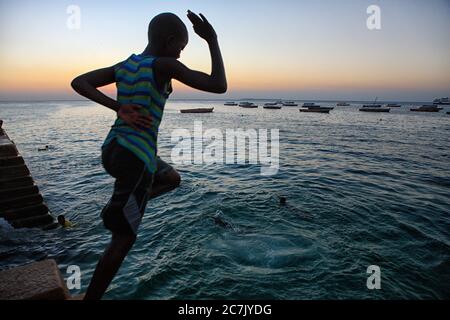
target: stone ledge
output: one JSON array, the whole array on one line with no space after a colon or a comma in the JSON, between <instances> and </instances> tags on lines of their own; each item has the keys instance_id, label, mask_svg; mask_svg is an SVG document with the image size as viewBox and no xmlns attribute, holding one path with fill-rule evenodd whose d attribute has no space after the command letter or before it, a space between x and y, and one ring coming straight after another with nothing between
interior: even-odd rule
<instances>
[{"instance_id":1,"label":"stone ledge","mask_svg":"<svg viewBox=\"0 0 450 320\"><path fill-rule=\"evenodd\" d=\"M55 260L46 260L38 262L0 272L0 300L66 300L71 298Z\"/></svg>"}]
</instances>

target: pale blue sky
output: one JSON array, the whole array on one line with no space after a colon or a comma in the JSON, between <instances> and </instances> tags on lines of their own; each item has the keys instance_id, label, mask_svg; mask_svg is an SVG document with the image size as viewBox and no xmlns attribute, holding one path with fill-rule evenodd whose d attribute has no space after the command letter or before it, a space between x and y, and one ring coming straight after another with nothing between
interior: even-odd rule
<instances>
[{"instance_id":1,"label":"pale blue sky","mask_svg":"<svg viewBox=\"0 0 450 320\"><path fill-rule=\"evenodd\" d=\"M230 89L227 97L282 97L296 99L371 99L375 96L389 100L412 100L428 101L435 97L450 95L450 0L343 0L215 1L211 0L109 1L16 0L0 2L0 40L2 44L0 67L5 71L0 78L0 99L30 98L75 98L68 85L72 76L92 69L110 65L122 60L134 52L141 52L146 44L146 31L149 20L160 12L175 12L186 22L190 31L190 41L180 60L192 68L208 72L210 65L207 45L193 33L185 14L187 9L205 14L216 28L226 64ZM81 30L73 31L66 29L66 7L73 4L81 8ZM366 28L367 7L372 4L380 5L382 30L371 31ZM196 92L177 84L174 98L211 97L211 95Z\"/></svg>"}]
</instances>

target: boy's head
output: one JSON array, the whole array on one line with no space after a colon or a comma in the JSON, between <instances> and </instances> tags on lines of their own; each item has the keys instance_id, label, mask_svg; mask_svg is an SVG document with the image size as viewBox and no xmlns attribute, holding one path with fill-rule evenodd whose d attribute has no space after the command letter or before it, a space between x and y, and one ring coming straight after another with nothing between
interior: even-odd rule
<instances>
[{"instance_id":1,"label":"boy's head","mask_svg":"<svg viewBox=\"0 0 450 320\"><path fill-rule=\"evenodd\" d=\"M188 32L186 26L179 17L171 13L162 13L153 18L149 25L148 32L148 37L149 43L157 52L159 56L170 57L178 59L181 52L188 43Z\"/></svg>"}]
</instances>

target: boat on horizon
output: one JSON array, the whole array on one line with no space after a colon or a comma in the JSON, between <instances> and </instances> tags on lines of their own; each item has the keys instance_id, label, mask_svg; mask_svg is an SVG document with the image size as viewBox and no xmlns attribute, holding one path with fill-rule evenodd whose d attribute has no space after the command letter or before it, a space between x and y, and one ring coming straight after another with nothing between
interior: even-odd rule
<instances>
[{"instance_id":1,"label":"boat on horizon","mask_svg":"<svg viewBox=\"0 0 450 320\"><path fill-rule=\"evenodd\" d=\"M279 101L275 102L265 103L263 107L265 109L272 109L277 110L282 109L282 102Z\"/></svg>"},{"instance_id":2,"label":"boat on horizon","mask_svg":"<svg viewBox=\"0 0 450 320\"><path fill-rule=\"evenodd\" d=\"M322 113L328 113L335 108L333 107L322 107L319 105L314 104L316 103L304 103L301 109L298 110L301 112Z\"/></svg>"},{"instance_id":3,"label":"boat on horizon","mask_svg":"<svg viewBox=\"0 0 450 320\"><path fill-rule=\"evenodd\" d=\"M364 112L371 112L386 113L390 112L390 108L382 107L382 105L380 104L365 104L367 105L363 105L362 108L359 109L359 111Z\"/></svg>"},{"instance_id":4,"label":"boat on horizon","mask_svg":"<svg viewBox=\"0 0 450 320\"><path fill-rule=\"evenodd\" d=\"M255 104L250 102L241 102L240 104L239 102L239 107L246 108L258 108L258 105Z\"/></svg>"},{"instance_id":5,"label":"boat on horizon","mask_svg":"<svg viewBox=\"0 0 450 320\"><path fill-rule=\"evenodd\" d=\"M323 107L314 103L304 103L302 106L302 108L313 109L330 110L328 111L334 110L334 107Z\"/></svg>"},{"instance_id":6,"label":"boat on horizon","mask_svg":"<svg viewBox=\"0 0 450 320\"><path fill-rule=\"evenodd\" d=\"M415 112L438 112L444 108L440 107L437 107L437 105L422 105L421 107L417 108L411 108L410 111Z\"/></svg>"},{"instance_id":7,"label":"boat on horizon","mask_svg":"<svg viewBox=\"0 0 450 320\"><path fill-rule=\"evenodd\" d=\"M235 102L227 102L223 105L228 106L237 106L239 105Z\"/></svg>"},{"instance_id":8,"label":"boat on horizon","mask_svg":"<svg viewBox=\"0 0 450 320\"><path fill-rule=\"evenodd\" d=\"M384 108L381 104L377 104L378 97L376 97L373 103L369 104L364 104L359 110L359 111L364 112L387 113L392 109L385 107Z\"/></svg>"},{"instance_id":9,"label":"boat on horizon","mask_svg":"<svg viewBox=\"0 0 450 320\"><path fill-rule=\"evenodd\" d=\"M350 104L346 102L339 102L338 101L337 106L350 106Z\"/></svg>"},{"instance_id":10,"label":"boat on horizon","mask_svg":"<svg viewBox=\"0 0 450 320\"><path fill-rule=\"evenodd\" d=\"M196 108L194 109L188 109L180 110L180 112L184 114L187 113L212 113L214 110L214 108Z\"/></svg>"},{"instance_id":11,"label":"boat on horizon","mask_svg":"<svg viewBox=\"0 0 450 320\"><path fill-rule=\"evenodd\" d=\"M402 107L402 105L397 103L389 103L391 104L387 104L386 107L389 108L398 108Z\"/></svg>"},{"instance_id":12,"label":"boat on horizon","mask_svg":"<svg viewBox=\"0 0 450 320\"><path fill-rule=\"evenodd\" d=\"M309 109L303 108L305 109L299 109L300 112L311 113L330 113L330 110L326 108L317 108Z\"/></svg>"},{"instance_id":13,"label":"boat on horizon","mask_svg":"<svg viewBox=\"0 0 450 320\"><path fill-rule=\"evenodd\" d=\"M267 104L263 106L264 109L268 109L277 110L282 109L282 106L278 105L267 105Z\"/></svg>"},{"instance_id":14,"label":"boat on horizon","mask_svg":"<svg viewBox=\"0 0 450 320\"><path fill-rule=\"evenodd\" d=\"M433 104L438 105L450 105L450 101L448 97L444 97L444 98L435 99L433 100Z\"/></svg>"},{"instance_id":15,"label":"boat on horizon","mask_svg":"<svg viewBox=\"0 0 450 320\"><path fill-rule=\"evenodd\" d=\"M283 105L284 106L295 107L299 105L293 101L286 101L282 103Z\"/></svg>"}]
</instances>

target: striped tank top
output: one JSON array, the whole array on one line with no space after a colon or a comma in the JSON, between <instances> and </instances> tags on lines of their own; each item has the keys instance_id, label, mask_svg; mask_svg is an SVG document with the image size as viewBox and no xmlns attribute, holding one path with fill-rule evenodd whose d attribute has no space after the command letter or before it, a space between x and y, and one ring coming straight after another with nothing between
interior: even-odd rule
<instances>
[{"instance_id":1,"label":"striped tank top","mask_svg":"<svg viewBox=\"0 0 450 320\"><path fill-rule=\"evenodd\" d=\"M137 55L133 54L126 60L115 67L115 74L117 90L117 101L121 104L137 104L143 107L141 113L152 116L152 126L141 131L138 131L129 126L121 118L117 118L103 144L102 148L104 148L112 141L116 139L119 144L130 151L143 161L151 175L156 171L157 141L159 128L162 118L165 103L172 91L171 83L166 84L163 92L159 91L154 77L153 66L156 57Z\"/></svg>"}]
</instances>

